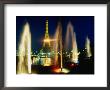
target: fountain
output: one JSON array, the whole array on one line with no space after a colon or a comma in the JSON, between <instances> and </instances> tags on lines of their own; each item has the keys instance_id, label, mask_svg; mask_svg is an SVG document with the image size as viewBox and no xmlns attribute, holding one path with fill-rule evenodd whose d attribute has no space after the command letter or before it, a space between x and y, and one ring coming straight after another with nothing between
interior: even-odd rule
<instances>
[{"instance_id":1,"label":"fountain","mask_svg":"<svg viewBox=\"0 0 110 90\"><path fill-rule=\"evenodd\" d=\"M87 36L86 40L85 49L87 49L87 56L85 57L91 57L92 56L91 51L90 44L90 40Z\"/></svg>"},{"instance_id":2,"label":"fountain","mask_svg":"<svg viewBox=\"0 0 110 90\"><path fill-rule=\"evenodd\" d=\"M58 54L60 54L60 60L61 60L61 68L62 68L62 36L61 36L62 34L61 33L62 33L62 28L60 23L58 24L57 29L56 28L55 39L56 40L54 45L55 45L55 49L54 50L55 50L55 64L58 64ZM59 53L58 52L59 52Z\"/></svg>"},{"instance_id":3,"label":"fountain","mask_svg":"<svg viewBox=\"0 0 110 90\"><path fill-rule=\"evenodd\" d=\"M68 49L70 46L69 47L70 41L69 43L70 39L70 35L72 40L71 39L72 42L72 47L71 48L72 52L71 50L72 54L72 57L71 62L78 63L78 56L79 54L76 41L76 35L74 31L73 32L73 27L71 23L70 21L67 26L66 39L66 45L65 43L66 47L64 48Z\"/></svg>"},{"instance_id":4,"label":"fountain","mask_svg":"<svg viewBox=\"0 0 110 90\"><path fill-rule=\"evenodd\" d=\"M60 69L59 67L54 69L54 72L59 73L67 73L70 71L66 69L63 67L62 51L62 30L61 23L58 23L58 24L54 38L55 40L54 46L55 54L55 65L59 65L59 61L60 59ZM59 57L60 57L61 58L59 58Z\"/></svg>"},{"instance_id":5,"label":"fountain","mask_svg":"<svg viewBox=\"0 0 110 90\"><path fill-rule=\"evenodd\" d=\"M17 68L17 72L18 74L25 73L31 73L31 37L30 28L28 23L27 22L24 26L23 31L21 38L21 40L19 46L19 59Z\"/></svg>"}]
</instances>

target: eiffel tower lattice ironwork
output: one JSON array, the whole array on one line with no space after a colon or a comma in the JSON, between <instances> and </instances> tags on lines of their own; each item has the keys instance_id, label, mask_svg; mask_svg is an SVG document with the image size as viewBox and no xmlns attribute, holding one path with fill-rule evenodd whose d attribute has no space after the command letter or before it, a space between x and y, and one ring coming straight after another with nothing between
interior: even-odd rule
<instances>
[{"instance_id":1,"label":"eiffel tower lattice ironwork","mask_svg":"<svg viewBox=\"0 0 110 90\"><path fill-rule=\"evenodd\" d=\"M45 36L43 44L43 47L47 47L46 46L50 47L50 40L48 30L48 20L46 20L46 30L45 28L46 32L45 30Z\"/></svg>"}]
</instances>

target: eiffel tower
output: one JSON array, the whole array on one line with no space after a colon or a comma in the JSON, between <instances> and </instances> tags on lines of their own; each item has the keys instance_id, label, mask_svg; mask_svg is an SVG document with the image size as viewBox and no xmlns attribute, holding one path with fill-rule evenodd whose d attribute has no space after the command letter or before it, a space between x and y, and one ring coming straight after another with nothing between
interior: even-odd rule
<instances>
[{"instance_id":1,"label":"eiffel tower","mask_svg":"<svg viewBox=\"0 0 110 90\"><path fill-rule=\"evenodd\" d=\"M48 30L48 20L46 20L46 24L45 35L43 45L43 47L50 47L50 40Z\"/></svg>"},{"instance_id":2,"label":"eiffel tower","mask_svg":"<svg viewBox=\"0 0 110 90\"><path fill-rule=\"evenodd\" d=\"M50 66L52 64L51 57L50 53L51 53L50 39L48 31L48 20L46 20L45 34L44 41L43 42L43 46L41 50L39 51L44 54L42 55L41 56L41 61L43 66Z\"/></svg>"}]
</instances>

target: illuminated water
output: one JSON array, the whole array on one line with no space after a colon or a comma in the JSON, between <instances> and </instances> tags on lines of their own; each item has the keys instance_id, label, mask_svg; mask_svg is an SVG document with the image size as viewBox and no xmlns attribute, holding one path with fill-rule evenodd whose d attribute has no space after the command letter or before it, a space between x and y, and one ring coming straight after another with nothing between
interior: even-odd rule
<instances>
[{"instance_id":1,"label":"illuminated water","mask_svg":"<svg viewBox=\"0 0 110 90\"><path fill-rule=\"evenodd\" d=\"M91 53L90 42L89 38L87 36L86 41L85 47L87 50L87 57L91 57L93 55Z\"/></svg>"},{"instance_id":2,"label":"illuminated water","mask_svg":"<svg viewBox=\"0 0 110 90\"><path fill-rule=\"evenodd\" d=\"M31 73L31 37L30 28L28 23L27 22L24 26L23 31L21 38L21 40L19 46L19 58L17 70L17 73L21 74L22 73Z\"/></svg>"},{"instance_id":3,"label":"illuminated water","mask_svg":"<svg viewBox=\"0 0 110 90\"><path fill-rule=\"evenodd\" d=\"M66 39L66 44L65 42L66 47L64 48L69 49L70 45L70 39L71 41L71 48L72 56L71 61L75 63L78 63L78 54L79 56L77 45L76 38L76 34L75 33L72 25L70 21L67 26ZM71 35L71 40L70 38Z\"/></svg>"},{"instance_id":4,"label":"illuminated water","mask_svg":"<svg viewBox=\"0 0 110 90\"><path fill-rule=\"evenodd\" d=\"M58 23L58 24L55 35L54 39L56 40L54 45L54 49L56 54L55 55L55 65L58 65L58 63L59 65L58 60L60 60L60 68L56 68L55 67L54 72L59 73L68 73L69 71L69 70L64 68L63 65L62 52L62 30L61 23ZM60 55L60 59L59 57Z\"/></svg>"},{"instance_id":5,"label":"illuminated water","mask_svg":"<svg viewBox=\"0 0 110 90\"><path fill-rule=\"evenodd\" d=\"M63 68L62 59L62 28L60 23L58 23L58 24L54 38L56 40L54 45L55 55L55 65L59 64L58 63L58 54L60 56L61 66L60 64L61 68Z\"/></svg>"}]
</instances>

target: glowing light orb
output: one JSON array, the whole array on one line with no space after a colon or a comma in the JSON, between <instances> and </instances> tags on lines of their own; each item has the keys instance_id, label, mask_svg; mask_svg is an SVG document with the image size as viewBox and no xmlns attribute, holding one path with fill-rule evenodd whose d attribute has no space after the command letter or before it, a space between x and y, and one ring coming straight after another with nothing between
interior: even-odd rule
<instances>
[{"instance_id":1,"label":"glowing light orb","mask_svg":"<svg viewBox=\"0 0 110 90\"><path fill-rule=\"evenodd\" d=\"M44 42L50 42L50 39L44 39Z\"/></svg>"}]
</instances>

